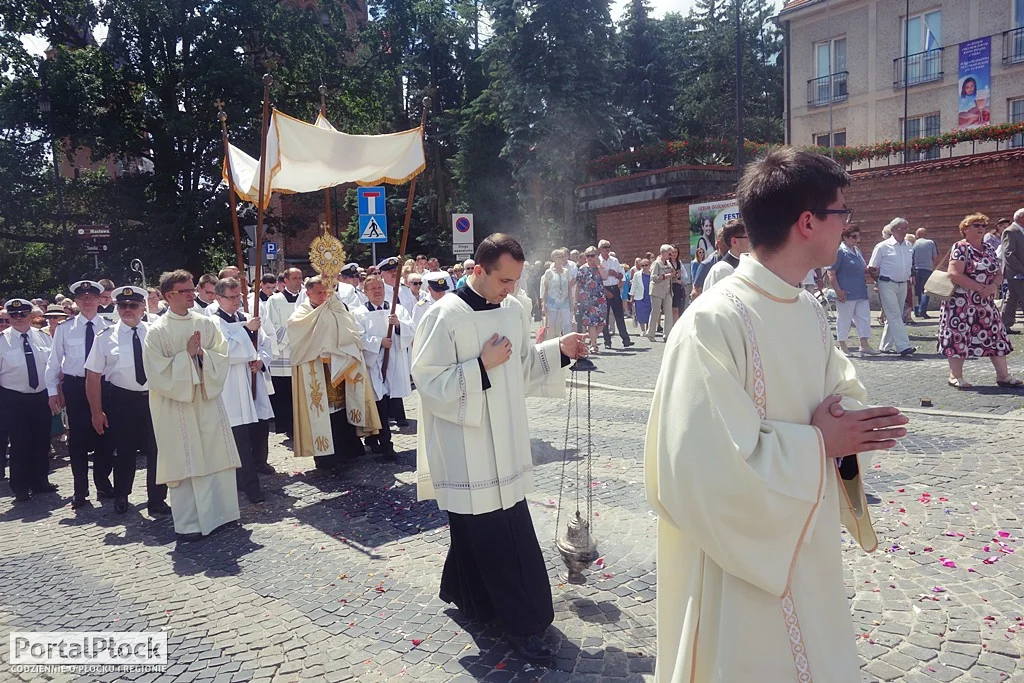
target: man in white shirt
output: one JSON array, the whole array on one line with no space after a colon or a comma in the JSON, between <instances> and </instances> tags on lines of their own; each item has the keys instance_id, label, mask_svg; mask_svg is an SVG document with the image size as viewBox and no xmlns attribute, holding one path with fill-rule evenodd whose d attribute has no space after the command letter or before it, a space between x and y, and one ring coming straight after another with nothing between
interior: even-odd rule
<instances>
[{"instance_id":1,"label":"man in white shirt","mask_svg":"<svg viewBox=\"0 0 1024 683\"><path fill-rule=\"evenodd\" d=\"M267 463L269 424L274 415L268 394L269 366L273 356L271 340L262 329L260 317L249 317L239 310L241 297L240 282L232 277L219 280L215 288L219 308L211 317L227 341L229 368L222 395L222 403L225 409L242 466L235 470L237 488L245 493L250 503L261 504L264 498L257 472L274 473Z\"/></svg>"},{"instance_id":2,"label":"man in white shirt","mask_svg":"<svg viewBox=\"0 0 1024 683\"><path fill-rule=\"evenodd\" d=\"M271 373L274 392L271 397L271 401L274 413L275 432L291 438L293 429L292 384L292 366L289 355L287 331L287 322L298 306L303 287L302 271L297 268L290 268L285 272L284 289L268 298L265 314L261 311L261 317L265 317L272 325L276 338L274 357L271 363Z\"/></svg>"},{"instance_id":3,"label":"man in white shirt","mask_svg":"<svg viewBox=\"0 0 1024 683\"><path fill-rule=\"evenodd\" d=\"M366 303L367 299L365 295L360 289L361 282L359 276L359 267L357 263L348 263L341 270L337 277L338 281L335 288L336 293L338 298L351 310L358 308Z\"/></svg>"},{"instance_id":4,"label":"man in white shirt","mask_svg":"<svg viewBox=\"0 0 1024 683\"><path fill-rule=\"evenodd\" d=\"M84 280L71 284L71 292L81 313L57 326L46 369L46 385L51 413L56 416L65 405L69 423L68 446L74 483L73 510L89 505L88 460L90 451L94 452L93 478L100 498L114 498L114 490L109 478L112 467L112 450L108 439L98 434L93 427L85 387L85 363L94 344L96 336L110 325L97 313L103 286L93 281Z\"/></svg>"},{"instance_id":5,"label":"man in white shirt","mask_svg":"<svg viewBox=\"0 0 1024 683\"><path fill-rule=\"evenodd\" d=\"M109 431L109 437L116 452L113 462L114 512L122 515L129 510L128 498L133 488L138 453L146 456L148 511L150 515L163 515L172 512L166 502L168 486L156 484L157 449L148 396L148 383L143 364L142 347L149 325L141 321L148 293L145 289L130 286L117 289L114 296L119 322L99 333L86 362L86 390L91 412L92 424L97 433L102 435Z\"/></svg>"},{"instance_id":6,"label":"man in white shirt","mask_svg":"<svg viewBox=\"0 0 1024 683\"><path fill-rule=\"evenodd\" d=\"M733 219L722 225L719 239L728 246L728 250L724 257L712 266L705 278L704 282L703 291L706 292L718 282L732 274L740 262L740 255L748 252L750 247L745 227L741 219Z\"/></svg>"},{"instance_id":7,"label":"man in white shirt","mask_svg":"<svg viewBox=\"0 0 1024 683\"><path fill-rule=\"evenodd\" d=\"M424 281L427 285L426 291L428 295L418 301L412 316L414 327L418 325L423 316L437 300L441 298L451 290L450 283L450 277L447 273L438 271L439 272L428 272L423 275Z\"/></svg>"},{"instance_id":8,"label":"man in white shirt","mask_svg":"<svg viewBox=\"0 0 1024 683\"><path fill-rule=\"evenodd\" d=\"M881 341L880 350L885 353L897 353L902 356L908 356L916 353L916 348L910 345L909 337L903 322L903 310L907 295L908 283L911 277L913 260L913 248L905 239L909 224L905 219L896 217L886 227L891 228L891 237L879 243L874 247L869 263L869 274L876 279L882 307L886 320Z\"/></svg>"},{"instance_id":9,"label":"man in white shirt","mask_svg":"<svg viewBox=\"0 0 1024 683\"><path fill-rule=\"evenodd\" d=\"M6 302L4 309L12 324L0 333L0 418L7 422L10 441L9 457L10 473L9 484L17 502L26 502L34 494L55 492L58 488L48 482L51 414L47 402L46 385L43 378L49 354L50 337L31 326L32 303L22 298L13 298Z\"/></svg>"},{"instance_id":10,"label":"man in white shirt","mask_svg":"<svg viewBox=\"0 0 1024 683\"><path fill-rule=\"evenodd\" d=\"M599 251L599 262L607 274L603 281L608 307L607 315L608 319L613 315L625 349L635 344L630 339L625 323L624 314L621 296L621 284L625 275L624 270L616 257L611 254L611 243L607 240L601 240L598 245ZM612 348L611 333L608 325L604 325L604 342L605 348Z\"/></svg>"}]
</instances>

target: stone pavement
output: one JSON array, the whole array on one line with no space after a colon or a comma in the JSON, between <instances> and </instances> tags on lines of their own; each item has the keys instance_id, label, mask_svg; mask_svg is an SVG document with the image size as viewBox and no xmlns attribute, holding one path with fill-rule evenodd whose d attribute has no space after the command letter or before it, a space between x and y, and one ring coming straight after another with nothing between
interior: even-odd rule
<instances>
[{"instance_id":1,"label":"stone pavement","mask_svg":"<svg viewBox=\"0 0 1024 683\"><path fill-rule=\"evenodd\" d=\"M13 680L4 632L16 630L165 630L168 634L170 667L162 674L109 674L97 677L54 676L56 680L219 681L378 681L403 678L414 681L647 681L654 666L654 517L643 498L642 447L649 397L645 392L592 392L593 490L559 492L568 413L566 401L528 399L537 481L531 509L551 576L557 620L547 636L559 653L553 669L533 668L517 658L495 631L468 623L435 596L448 541L444 517L431 502L417 503L412 483L416 400L407 401L412 426L396 436L398 463L384 463L369 455L352 462L342 475L318 473L273 438L271 461L281 474L263 479L268 492L266 507L244 507L241 523L194 544L176 544L170 519L152 520L138 504L127 516L115 516L109 503L76 513L57 495L14 507L5 487L0 499L0 681ZM869 556L844 538L846 582L855 621L864 681L1023 681L1024 579L1020 493L1024 484L1023 438L1019 419L914 414L911 436L873 465L867 479L882 547ZM582 587L565 583L553 543L557 516L576 512L576 495L593 494L593 522L602 558ZM945 380L937 361L858 361L873 397L940 391ZM597 358L603 374L593 380L641 389L652 384L663 345L641 341L635 353L609 352ZM64 460L51 478L69 492L72 478ZM872 380L873 367L893 368L893 379ZM565 469L572 475L579 461L571 448ZM961 391L955 410L974 410ZM922 383L915 393L899 387L910 380ZM141 475L132 502L145 498ZM1020 401L1017 396L999 395L998 408L1005 401ZM46 678L22 673L25 681Z\"/></svg>"}]
</instances>

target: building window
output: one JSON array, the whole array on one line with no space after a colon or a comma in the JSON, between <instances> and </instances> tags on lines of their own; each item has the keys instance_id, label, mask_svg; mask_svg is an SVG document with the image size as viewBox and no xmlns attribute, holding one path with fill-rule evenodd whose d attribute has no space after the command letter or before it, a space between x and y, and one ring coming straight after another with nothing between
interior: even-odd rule
<instances>
[{"instance_id":1,"label":"building window","mask_svg":"<svg viewBox=\"0 0 1024 683\"><path fill-rule=\"evenodd\" d=\"M1013 6L1012 29L1003 32L1003 62L1007 64L1016 64L1024 61L1024 0L1013 0Z\"/></svg>"},{"instance_id":2,"label":"building window","mask_svg":"<svg viewBox=\"0 0 1024 683\"><path fill-rule=\"evenodd\" d=\"M1024 27L1024 0L1014 0L1013 7L1013 28L1020 28Z\"/></svg>"},{"instance_id":3,"label":"building window","mask_svg":"<svg viewBox=\"0 0 1024 683\"><path fill-rule=\"evenodd\" d=\"M808 82L808 106L821 106L833 102L846 100L847 95L846 37L832 39L814 45L815 77Z\"/></svg>"},{"instance_id":4,"label":"building window","mask_svg":"<svg viewBox=\"0 0 1024 683\"><path fill-rule=\"evenodd\" d=\"M941 10L936 10L908 18L910 24L905 17L901 23L900 34L901 56L894 61L894 87L904 87L904 78L907 86L939 80L943 77L942 63Z\"/></svg>"},{"instance_id":5,"label":"building window","mask_svg":"<svg viewBox=\"0 0 1024 683\"><path fill-rule=\"evenodd\" d=\"M938 136L941 132L940 115L935 113L907 119L904 127L906 140L912 140L916 138ZM916 161L926 159L937 159L940 155L940 151L937 147L923 152L919 152L912 149L908 150L907 161Z\"/></svg>"},{"instance_id":6,"label":"building window","mask_svg":"<svg viewBox=\"0 0 1024 683\"><path fill-rule=\"evenodd\" d=\"M1024 122L1024 98L1009 100L1009 123L1020 123ZM1011 147L1018 148L1024 147L1024 135L1018 134L1011 139Z\"/></svg>"},{"instance_id":7,"label":"building window","mask_svg":"<svg viewBox=\"0 0 1024 683\"><path fill-rule=\"evenodd\" d=\"M834 131L832 134L832 140L835 146L840 147L846 145L846 130ZM822 133L813 135L815 145L819 147L830 147L828 133Z\"/></svg>"}]
</instances>

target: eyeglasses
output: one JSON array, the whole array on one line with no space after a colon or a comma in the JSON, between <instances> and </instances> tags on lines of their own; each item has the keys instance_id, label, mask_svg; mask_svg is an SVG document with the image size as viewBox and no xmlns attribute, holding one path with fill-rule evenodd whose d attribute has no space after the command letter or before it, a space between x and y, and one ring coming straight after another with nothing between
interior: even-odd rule
<instances>
[{"instance_id":1,"label":"eyeglasses","mask_svg":"<svg viewBox=\"0 0 1024 683\"><path fill-rule=\"evenodd\" d=\"M25 311L26 312L10 311L9 315L11 319L20 319L29 317L29 312Z\"/></svg>"},{"instance_id":2,"label":"eyeglasses","mask_svg":"<svg viewBox=\"0 0 1024 683\"><path fill-rule=\"evenodd\" d=\"M409 287L418 287L422 286L422 282L410 282L408 283Z\"/></svg>"},{"instance_id":3,"label":"eyeglasses","mask_svg":"<svg viewBox=\"0 0 1024 683\"><path fill-rule=\"evenodd\" d=\"M138 309L142 307L142 304L138 302L117 302L116 306L120 309Z\"/></svg>"},{"instance_id":4,"label":"eyeglasses","mask_svg":"<svg viewBox=\"0 0 1024 683\"><path fill-rule=\"evenodd\" d=\"M167 294L175 294L190 297L195 297L195 290L191 289L186 289L182 290L172 290Z\"/></svg>"},{"instance_id":5,"label":"eyeglasses","mask_svg":"<svg viewBox=\"0 0 1024 683\"><path fill-rule=\"evenodd\" d=\"M987 229L988 225L987 223L973 223L969 226L973 228L983 229Z\"/></svg>"},{"instance_id":6,"label":"eyeglasses","mask_svg":"<svg viewBox=\"0 0 1024 683\"><path fill-rule=\"evenodd\" d=\"M843 216L843 222L847 224L851 223L853 210L851 209L826 209L824 210L816 211L812 212L821 216L833 214Z\"/></svg>"},{"instance_id":7,"label":"eyeglasses","mask_svg":"<svg viewBox=\"0 0 1024 683\"><path fill-rule=\"evenodd\" d=\"M217 298L225 299L231 301L237 301L241 299L241 293L233 295L217 295L216 294Z\"/></svg>"}]
</instances>

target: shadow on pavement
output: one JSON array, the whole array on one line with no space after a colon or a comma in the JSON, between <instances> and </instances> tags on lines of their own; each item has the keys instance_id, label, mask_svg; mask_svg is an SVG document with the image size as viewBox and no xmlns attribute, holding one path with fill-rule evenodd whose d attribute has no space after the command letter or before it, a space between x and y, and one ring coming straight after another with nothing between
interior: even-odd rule
<instances>
[{"instance_id":1,"label":"shadow on pavement","mask_svg":"<svg viewBox=\"0 0 1024 683\"><path fill-rule=\"evenodd\" d=\"M240 574L242 570L239 564L241 558L265 547L251 540L252 531L235 523L230 523L212 532L201 540L193 542L178 542L170 554L172 560L174 573L179 576L191 576L202 574L210 578L214 578Z\"/></svg>"}]
</instances>

